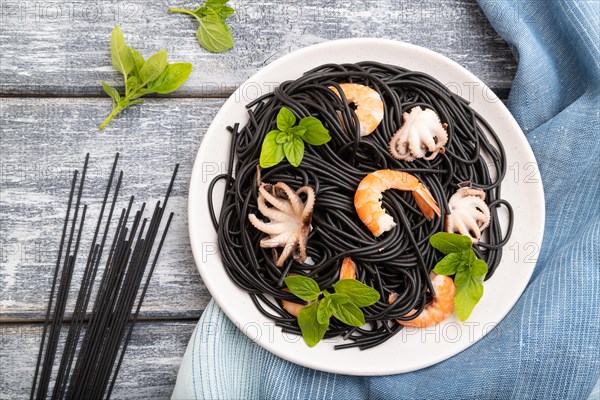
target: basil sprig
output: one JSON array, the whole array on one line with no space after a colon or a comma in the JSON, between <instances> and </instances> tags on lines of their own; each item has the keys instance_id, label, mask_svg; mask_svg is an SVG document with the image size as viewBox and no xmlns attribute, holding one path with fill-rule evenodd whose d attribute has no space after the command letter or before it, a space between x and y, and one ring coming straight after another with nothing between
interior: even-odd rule
<instances>
[{"instance_id":1,"label":"basil sprig","mask_svg":"<svg viewBox=\"0 0 600 400\"><path fill-rule=\"evenodd\" d=\"M293 167L298 167L302 160L304 154L305 142L316 146L324 144L331 140L328 130L324 127L320 120L312 116L303 118L295 125L297 120L295 115L287 107L282 107L278 113L276 120L277 128L267 133L262 145L260 157L260 166L264 168L271 167L280 163L285 157Z\"/></svg>"},{"instance_id":2,"label":"basil sprig","mask_svg":"<svg viewBox=\"0 0 600 400\"><path fill-rule=\"evenodd\" d=\"M309 347L314 347L324 336L329 325L330 317L334 317L347 325L359 327L365 324L365 317L360 307L367 307L377 302L380 298L380 294L374 289L354 279L343 279L334 284L335 293L320 289L317 283L312 278L301 276L291 276L284 279L284 280L291 293L304 300L311 303L303 307L298 316L298 321L304 340Z\"/></svg>"},{"instance_id":3,"label":"basil sprig","mask_svg":"<svg viewBox=\"0 0 600 400\"><path fill-rule=\"evenodd\" d=\"M440 275L455 275L454 282L456 289L454 297L455 308L458 317L461 321L465 321L471 314L474 308L483 295L484 288L483 285L484 278L488 271L488 266L485 261L478 259L472 248L472 242L469 237L457 234L443 232L439 232L430 237L430 242L432 246L441 252L447 255L435 265L434 272Z\"/></svg>"},{"instance_id":4,"label":"basil sprig","mask_svg":"<svg viewBox=\"0 0 600 400\"><path fill-rule=\"evenodd\" d=\"M146 60L138 51L126 45L123 33L119 27L115 25L111 34L110 45L112 64L117 70L123 74L125 85L125 95L121 96L116 89L105 82L101 81L103 89L113 99L113 108L111 112L98 129L103 130L114 117L125 108L133 105L143 103L138 98L147 94L154 93L167 94L179 88L188 78L192 69L191 63L168 63L166 50L161 50Z\"/></svg>"},{"instance_id":5,"label":"basil sprig","mask_svg":"<svg viewBox=\"0 0 600 400\"><path fill-rule=\"evenodd\" d=\"M228 50L234 47L233 35L225 21L229 17L235 13L234 9L226 4L229 0L207 0L204 4L195 10L170 7L168 12L177 13L184 13L194 17L199 21L199 26L196 32L196 36L199 43L202 47L211 52L218 53Z\"/></svg>"}]
</instances>

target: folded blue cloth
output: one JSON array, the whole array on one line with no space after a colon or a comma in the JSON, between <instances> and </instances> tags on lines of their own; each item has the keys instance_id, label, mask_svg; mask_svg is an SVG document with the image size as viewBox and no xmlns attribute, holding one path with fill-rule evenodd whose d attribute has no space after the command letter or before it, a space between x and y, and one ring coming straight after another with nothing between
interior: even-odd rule
<instances>
[{"instance_id":1,"label":"folded blue cloth","mask_svg":"<svg viewBox=\"0 0 600 400\"><path fill-rule=\"evenodd\" d=\"M527 136L539 164L545 191L547 216L544 242L532 280L519 301L494 332L455 357L423 370L394 376L374 377L355 377L318 372L289 363L269 353L248 339L231 323L213 301L207 307L191 340L183 360L173 397L177 399L216 398L301 398L462 399L586 399L600 376L600 267L598 249L600 238L600 117L600 88L599 14L597 2L547 0L514 3L506 0L480 0L480 4L495 29L513 47L519 66L508 103L509 108ZM206 326L218 328L219 334L206 334Z\"/></svg>"}]
</instances>

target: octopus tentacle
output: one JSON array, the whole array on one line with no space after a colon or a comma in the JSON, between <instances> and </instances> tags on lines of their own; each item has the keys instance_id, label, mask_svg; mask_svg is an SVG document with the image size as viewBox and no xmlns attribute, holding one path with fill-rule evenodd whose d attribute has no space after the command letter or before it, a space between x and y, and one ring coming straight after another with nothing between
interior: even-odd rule
<instances>
[{"instance_id":1,"label":"octopus tentacle","mask_svg":"<svg viewBox=\"0 0 600 400\"><path fill-rule=\"evenodd\" d=\"M302 220L310 219L312 216L312 212L314 207L315 201L315 193L313 189L306 186L301 188L297 191L298 195L303 193L306 194L307 198L304 209L302 213Z\"/></svg>"},{"instance_id":2,"label":"octopus tentacle","mask_svg":"<svg viewBox=\"0 0 600 400\"><path fill-rule=\"evenodd\" d=\"M308 234L310 229L307 228L298 233L298 250L297 254L294 255L294 258L298 261L302 260L303 263L307 258L306 247Z\"/></svg>"},{"instance_id":3,"label":"octopus tentacle","mask_svg":"<svg viewBox=\"0 0 600 400\"><path fill-rule=\"evenodd\" d=\"M489 208L485 202L485 193L483 190L469 187L458 188L456 193L449 200L450 213L446 216L445 229L449 232L459 233L470 237L473 243L477 243L481 239L481 235L484 229L488 228L490 221L490 212Z\"/></svg>"},{"instance_id":4,"label":"octopus tentacle","mask_svg":"<svg viewBox=\"0 0 600 400\"><path fill-rule=\"evenodd\" d=\"M261 239L260 244L261 248L272 248L276 265L281 267L291 255L298 263L303 263L307 259L306 243L311 227L312 212L315 204L315 194L312 188L305 186L295 191L283 182L279 182L274 185L260 183L257 202L259 211L270 220L266 223L253 214L248 215L250 223L257 229L270 236ZM277 255L275 248L283 247L281 254ZM306 194L306 202L301 199L300 194ZM271 206L267 205L267 201Z\"/></svg>"},{"instance_id":5,"label":"octopus tentacle","mask_svg":"<svg viewBox=\"0 0 600 400\"><path fill-rule=\"evenodd\" d=\"M282 220L284 219L289 215L284 212L274 207L267 206L264 196L258 196L257 203L259 211L266 217L273 220Z\"/></svg>"},{"instance_id":6,"label":"octopus tentacle","mask_svg":"<svg viewBox=\"0 0 600 400\"><path fill-rule=\"evenodd\" d=\"M426 152L430 151L435 153L436 149L436 145L434 137L437 137L437 133L435 132L435 128L430 130L426 126L421 126L419 131L419 135L422 144L426 147L423 151Z\"/></svg>"},{"instance_id":7,"label":"octopus tentacle","mask_svg":"<svg viewBox=\"0 0 600 400\"><path fill-rule=\"evenodd\" d=\"M248 216L252 225L256 228L268 234L279 234L286 231L290 229L290 224L285 222L271 223L267 223L257 218L253 213Z\"/></svg>"},{"instance_id":8,"label":"octopus tentacle","mask_svg":"<svg viewBox=\"0 0 600 400\"><path fill-rule=\"evenodd\" d=\"M286 243L283 250L281 254L276 262L276 265L281 266L282 266L286 259L291 255L292 255L296 247L297 239L297 234L294 234L293 238Z\"/></svg>"},{"instance_id":9,"label":"octopus tentacle","mask_svg":"<svg viewBox=\"0 0 600 400\"><path fill-rule=\"evenodd\" d=\"M266 189L264 184L259 187L259 193L272 205L278 209L288 214L292 214L293 210L290 204L283 199L281 199L270 193Z\"/></svg>"},{"instance_id":10,"label":"octopus tentacle","mask_svg":"<svg viewBox=\"0 0 600 400\"><path fill-rule=\"evenodd\" d=\"M260 244L262 248L270 248L283 247L289 241L291 236L290 232L282 232L280 235L268 237L261 239Z\"/></svg>"},{"instance_id":11,"label":"octopus tentacle","mask_svg":"<svg viewBox=\"0 0 600 400\"><path fill-rule=\"evenodd\" d=\"M281 189L285 193L288 198L289 202L292 207L295 214L299 214L302 213L304 207L303 206L302 201L298 195L286 184L279 181L275 186L276 189Z\"/></svg>"},{"instance_id":12,"label":"octopus tentacle","mask_svg":"<svg viewBox=\"0 0 600 400\"><path fill-rule=\"evenodd\" d=\"M431 160L445 151L444 147L449 139L446 130L447 124L442 124L437 114L431 109L422 109L419 105L403 114L403 123L390 140L389 145L390 153L397 159L408 161L413 161L418 158L423 158Z\"/></svg>"}]
</instances>

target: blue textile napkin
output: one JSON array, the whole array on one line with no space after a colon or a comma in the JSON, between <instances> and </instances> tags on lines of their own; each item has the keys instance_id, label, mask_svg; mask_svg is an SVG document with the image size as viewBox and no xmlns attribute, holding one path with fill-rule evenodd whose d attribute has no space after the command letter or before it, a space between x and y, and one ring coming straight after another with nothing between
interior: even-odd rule
<instances>
[{"instance_id":1,"label":"blue textile napkin","mask_svg":"<svg viewBox=\"0 0 600 400\"><path fill-rule=\"evenodd\" d=\"M433 399L459 398L464 399L586 399L600 376L600 267L598 249L600 238L600 133L599 102L600 98L599 3L595 1L535 1L514 3L507 0L479 0L481 6L496 30L513 47L519 66L507 105L522 128L536 156L544 185L547 215L544 241L532 280L519 301L494 332L463 352L441 363L416 372L384 377L355 377L325 373L301 367L278 358L252 342L232 324L213 301L207 307L186 351L173 395L175 399L219 398L228 399L240 398ZM219 334L207 333L206 326L219 327Z\"/></svg>"}]
</instances>

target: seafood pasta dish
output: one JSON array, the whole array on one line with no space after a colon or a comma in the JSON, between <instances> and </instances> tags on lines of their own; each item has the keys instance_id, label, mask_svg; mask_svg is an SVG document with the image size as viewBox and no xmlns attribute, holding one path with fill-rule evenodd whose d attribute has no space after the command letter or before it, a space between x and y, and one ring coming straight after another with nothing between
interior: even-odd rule
<instances>
[{"instance_id":1,"label":"seafood pasta dish","mask_svg":"<svg viewBox=\"0 0 600 400\"><path fill-rule=\"evenodd\" d=\"M512 207L501 196L501 183L507 170L504 149L490 125L462 99L430 75L392 65L367 61L354 64L326 64L309 71L296 80L283 82L276 89L247 104L248 123L230 127L229 172L214 179L209 188L209 206L224 267L232 280L249 294L257 309L287 332L301 335L308 346L315 346L321 339L338 336L343 339L336 349L356 347L365 350L383 343L405 327L420 329L436 325L455 313L461 321L466 321L484 293L483 281L492 278L512 229ZM215 213L212 195L218 180L225 180L225 191L220 213ZM498 208L505 207L509 222L502 231L498 215Z\"/></svg>"}]
</instances>

